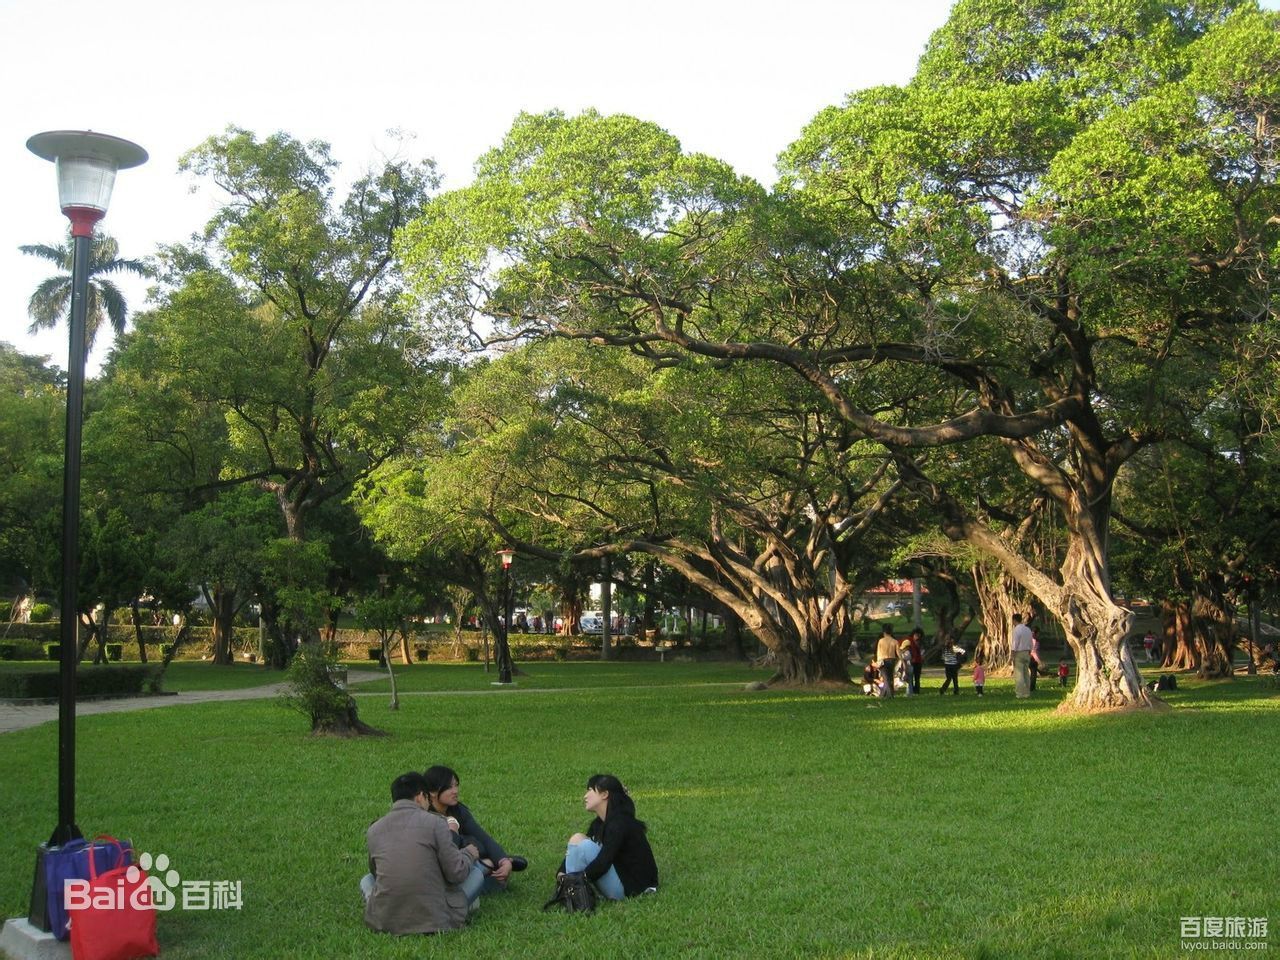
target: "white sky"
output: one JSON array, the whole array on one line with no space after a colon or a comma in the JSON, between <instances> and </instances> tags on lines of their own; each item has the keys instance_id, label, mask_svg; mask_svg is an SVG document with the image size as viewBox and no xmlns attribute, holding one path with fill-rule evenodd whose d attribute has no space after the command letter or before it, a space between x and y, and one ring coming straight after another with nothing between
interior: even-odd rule
<instances>
[{"instance_id":1,"label":"white sky","mask_svg":"<svg viewBox=\"0 0 1280 960\"><path fill-rule=\"evenodd\" d=\"M53 272L50 264L18 252L19 244L59 242L67 229L57 204L53 167L25 150L29 135L52 129L90 129L136 141L151 153L147 165L120 173L102 230L120 240L122 256L140 258L201 228L219 197L211 186L191 195L191 179L177 171L178 156L233 122L262 136L281 129L302 140L325 139L348 177L375 163L392 127L416 135L416 152L436 160L447 188L466 184L476 157L499 142L518 111L599 109L652 120L679 137L686 149L713 154L767 184L773 182L773 161L820 109L856 89L908 80L931 32L946 22L950 0L648 0L644 4L599 0L217 0L0 0L0 181L9 194L0 223L0 340L66 365L66 328L28 336L26 303L36 284ZM144 306L144 285L131 279L122 283L133 311ZM98 367L113 339L109 330L101 334L89 369Z\"/></svg>"}]
</instances>

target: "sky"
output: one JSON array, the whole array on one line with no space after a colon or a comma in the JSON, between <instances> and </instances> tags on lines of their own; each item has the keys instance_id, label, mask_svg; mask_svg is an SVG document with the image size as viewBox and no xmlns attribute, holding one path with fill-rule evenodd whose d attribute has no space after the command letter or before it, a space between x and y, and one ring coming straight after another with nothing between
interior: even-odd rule
<instances>
[{"instance_id":1,"label":"sky","mask_svg":"<svg viewBox=\"0 0 1280 960\"><path fill-rule=\"evenodd\" d=\"M178 171L179 156L232 124L265 136L280 129L301 140L324 139L351 180L389 154L435 159L446 189L467 184L476 158L499 142L519 111L594 109L651 120L678 137L686 150L708 153L769 185L774 179L774 160L818 111L858 89L908 81L931 33L945 22L951 0L787 0L648 0L643 5L605 0L347 0L0 0L0 179L9 194L0 223L0 340L66 366L66 329L28 335L27 300L53 266L17 250L21 244L61 242L67 223L58 209L54 168L25 149L28 137L45 130L89 129L135 141L151 154L147 165L120 172L102 231L118 239L124 257L142 258L201 229L221 199L215 188ZM145 282L121 280L132 312L145 307ZM90 359L90 373L100 367L113 339L107 329ZM395 128L413 138L406 148L387 133Z\"/></svg>"}]
</instances>

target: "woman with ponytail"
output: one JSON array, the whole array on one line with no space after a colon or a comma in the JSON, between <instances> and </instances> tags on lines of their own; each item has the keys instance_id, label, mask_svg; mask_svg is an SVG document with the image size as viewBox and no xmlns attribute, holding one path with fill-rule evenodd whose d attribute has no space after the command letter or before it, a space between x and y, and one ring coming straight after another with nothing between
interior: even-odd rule
<instances>
[{"instance_id":1,"label":"woman with ponytail","mask_svg":"<svg viewBox=\"0 0 1280 960\"><path fill-rule=\"evenodd\" d=\"M577 833L570 838L565 858L560 867L560 874L582 872L605 898L616 900L658 890L658 870L647 838L646 825L636 818L634 802L618 778L607 774L598 774L589 778L583 799L584 807L595 815L585 834Z\"/></svg>"}]
</instances>

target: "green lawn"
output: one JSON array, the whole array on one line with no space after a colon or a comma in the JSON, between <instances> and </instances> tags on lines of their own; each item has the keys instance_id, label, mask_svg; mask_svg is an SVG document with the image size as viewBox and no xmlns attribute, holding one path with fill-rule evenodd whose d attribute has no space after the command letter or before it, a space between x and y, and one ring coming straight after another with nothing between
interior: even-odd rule
<instances>
[{"instance_id":1,"label":"green lawn","mask_svg":"<svg viewBox=\"0 0 1280 960\"><path fill-rule=\"evenodd\" d=\"M585 687L612 687L734 683L740 685L750 681L768 679L772 671L735 662L673 663L562 661L549 660L521 662L517 658L514 690L546 690ZM447 662L406 665L392 663L399 693L465 690L490 691L498 676L496 668L491 665L487 674L480 663ZM358 695L390 692L389 680L360 683L353 691ZM374 663L353 661L346 664L351 671L386 672Z\"/></svg>"},{"instance_id":2,"label":"green lawn","mask_svg":"<svg viewBox=\"0 0 1280 960\"><path fill-rule=\"evenodd\" d=\"M132 837L140 850L166 854L185 880L241 880L242 911L166 913L159 930L165 958L261 957L896 957L1170 957L1181 955L1180 917L1266 917L1278 929L1274 816L1280 797L1272 754L1280 691L1263 679L1196 685L1169 695L1173 710L1159 715L1062 718L1055 687L1026 704L1015 701L1008 683L993 683L986 698L928 695L881 704L853 694L744 691L733 679L756 676L731 665L534 664L515 690L491 691L474 666L427 665L402 672L405 688L485 690L481 696L406 696L394 715L382 695L360 697L361 716L392 736L354 741L308 738L303 719L270 699L81 718L78 724L80 826ZM532 862L506 895L486 899L468 931L439 938L390 939L363 929L356 881L364 869L363 830L388 806L387 785L396 774L439 761L460 770L463 798L492 832ZM614 772L631 786L659 861L664 888L656 897L605 906L591 917L541 913L566 836L586 823L580 800L587 775ZM0 902L9 917L25 912L34 846L54 825L56 725L0 736L0 773L7 824L0 846Z\"/></svg>"}]
</instances>

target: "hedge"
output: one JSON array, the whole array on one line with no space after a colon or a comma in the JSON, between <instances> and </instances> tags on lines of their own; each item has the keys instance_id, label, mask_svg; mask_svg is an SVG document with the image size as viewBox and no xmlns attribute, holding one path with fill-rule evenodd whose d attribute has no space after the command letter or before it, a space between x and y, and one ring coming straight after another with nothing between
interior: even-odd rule
<instances>
[{"instance_id":1,"label":"hedge","mask_svg":"<svg viewBox=\"0 0 1280 960\"><path fill-rule=\"evenodd\" d=\"M125 696L149 692L159 692L160 678L159 670L152 666L120 666L79 668L76 673L76 691L78 699L96 696ZM20 699L55 699L59 696L60 672L44 669L30 668L0 672L0 697Z\"/></svg>"}]
</instances>

